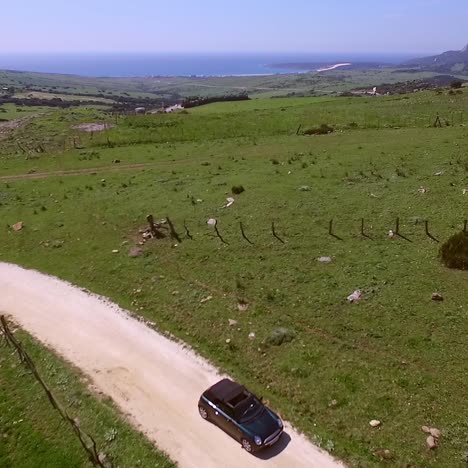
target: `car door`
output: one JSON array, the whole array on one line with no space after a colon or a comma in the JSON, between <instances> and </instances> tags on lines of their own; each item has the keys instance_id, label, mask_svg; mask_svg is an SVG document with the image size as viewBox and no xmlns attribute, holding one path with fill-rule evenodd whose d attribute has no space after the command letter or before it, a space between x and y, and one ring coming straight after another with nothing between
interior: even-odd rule
<instances>
[{"instance_id":1,"label":"car door","mask_svg":"<svg viewBox=\"0 0 468 468\"><path fill-rule=\"evenodd\" d=\"M241 432L233 417L233 409L222 403L218 403L217 405L219 409L217 417L217 424L227 433L233 437L237 440L240 440L241 436Z\"/></svg>"}]
</instances>

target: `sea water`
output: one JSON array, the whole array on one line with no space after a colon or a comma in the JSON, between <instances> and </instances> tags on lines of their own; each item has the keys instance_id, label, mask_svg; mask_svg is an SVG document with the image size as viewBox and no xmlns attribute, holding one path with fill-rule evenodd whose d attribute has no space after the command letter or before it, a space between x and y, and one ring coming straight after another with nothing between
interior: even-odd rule
<instances>
[{"instance_id":1,"label":"sea water","mask_svg":"<svg viewBox=\"0 0 468 468\"><path fill-rule=\"evenodd\" d=\"M298 63L317 64L317 68L321 66L347 62L356 63L361 62L400 63L415 56L406 54L355 54L259 53L212 53L204 54L160 53L156 54L144 53L63 53L47 54L43 53L33 54L0 54L0 69L49 73L71 74L94 77L134 77L157 76L233 76L304 72L310 70L306 70L277 67L273 64Z\"/></svg>"}]
</instances>

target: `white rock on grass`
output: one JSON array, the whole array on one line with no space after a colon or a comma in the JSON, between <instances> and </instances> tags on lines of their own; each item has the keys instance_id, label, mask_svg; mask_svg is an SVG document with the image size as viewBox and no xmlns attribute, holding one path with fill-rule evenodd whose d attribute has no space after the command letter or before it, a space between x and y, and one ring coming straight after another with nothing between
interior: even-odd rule
<instances>
[{"instance_id":1,"label":"white rock on grass","mask_svg":"<svg viewBox=\"0 0 468 468\"><path fill-rule=\"evenodd\" d=\"M239 302L237 306L237 307L240 312L244 312L248 310L249 306L249 304L245 302Z\"/></svg>"},{"instance_id":2,"label":"white rock on grass","mask_svg":"<svg viewBox=\"0 0 468 468\"><path fill-rule=\"evenodd\" d=\"M323 257L319 257L318 260L321 263L330 263L332 262L332 258L328 256L321 256Z\"/></svg>"},{"instance_id":3,"label":"white rock on grass","mask_svg":"<svg viewBox=\"0 0 468 468\"><path fill-rule=\"evenodd\" d=\"M371 420L369 423L370 426L375 428L381 426L381 421L377 420Z\"/></svg>"},{"instance_id":4,"label":"white rock on grass","mask_svg":"<svg viewBox=\"0 0 468 468\"><path fill-rule=\"evenodd\" d=\"M437 448L438 444L437 439L436 439L431 435L427 437L426 441L427 447L431 450Z\"/></svg>"}]
</instances>

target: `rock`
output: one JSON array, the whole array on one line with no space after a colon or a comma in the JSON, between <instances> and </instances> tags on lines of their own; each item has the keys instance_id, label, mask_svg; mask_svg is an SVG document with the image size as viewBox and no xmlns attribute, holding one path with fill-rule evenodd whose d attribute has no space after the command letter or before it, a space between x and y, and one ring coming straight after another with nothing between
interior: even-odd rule
<instances>
[{"instance_id":1,"label":"rock","mask_svg":"<svg viewBox=\"0 0 468 468\"><path fill-rule=\"evenodd\" d=\"M442 295L443 294L441 294L437 292L433 293L432 294L432 300L435 301L443 301L444 299Z\"/></svg>"},{"instance_id":2,"label":"rock","mask_svg":"<svg viewBox=\"0 0 468 468\"><path fill-rule=\"evenodd\" d=\"M52 241L51 244L50 244L52 248L61 248L63 246L64 242L63 240L56 240Z\"/></svg>"},{"instance_id":3,"label":"rock","mask_svg":"<svg viewBox=\"0 0 468 468\"><path fill-rule=\"evenodd\" d=\"M215 226L217 223L216 219L212 218L210 218L209 220L208 218L207 224L211 226Z\"/></svg>"},{"instance_id":4,"label":"rock","mask_svg":"<svg viewBox=\"0 0 468 468\"><path fill-rule=\"evenodd\" d=\"M442 435L441 431L439 429L435 428L430 428L430 433L435 439L439 439Z\"/></svg>"},{"instance_id":5,"label":"rock","mask_svg":"<svg viewBox=\"0 0 468 468\"><path fill-rule=\"evenodd\" d=\"M395 232L394 234L393 230L389 230L388 232L388 236L390 239L394 239L395 237Z\"/></svg>"},{"instance_id":6,"label":"rock","mask_svg":"<svg viewBox=\"0 0 468 468\"><path fill-rule=\"evenodd\" d=\"M381 426L381 421L377 420L371 420L369 423L370 426L374 428Z\"/></svg>"},{"instance_id":7,"label":"rock","mask_svg":"<svg viewBox=\"0 0 468 468\"><path fill-rule=\"evenodd\" d=\"M426 433L430 433L430 428L427 426L423 426L422 425L421 430Z\"/></svg>"},{"instance_id":8,"label":"rock","mask_svg":"<svg viewBox=\"0 0 468 468\"><path fill-rule=\"evenodd\" d=\"M319 257L318 260L321 263L330 263L332 262L332 258L328 256L321 256L323 257Z\"/></svg>"},{"instance_id":9,"label":"rock","mask_svg":"<svg viewBox=\"0 0 468 468\"><path fill-rule=\"evenodd\" d=\"M439 171L435 173L434 176L439 176L443 175L443 171Z\"/></svg>"},{"instance_id":10,"label":"rock","mask_svg":"<svg viewBox=\"0 0 468 468\"><path fill-rule=\"evenodd\" d=\"M438 444L437 439L436 439L431 435L427 437L426 442L427 447L431 450L437 448Z\"/></svg>"},{"instance_id":11,"label":"rock","mask_svg":"<svg viewBox=\"0 0 468 468\"><path fill-rule=\"evenodd\" d=\"M118 249L114 249L113 251L112 249L112 253L117 254L115 253L119 253L119 250Z\"/></svg>"},{"instance_id":12,"label":"rock","mask_svg":"<svg viewBox=\"0 0 468 468\"><path fill-rule=\"evenodd\" d=\"M201 302L202 304L207 302L213 299L213 297L212 296L208 296L200 300L200 304Z\"/></svg>"},{"instance_id":13,"label":"rock","mask_svg":"<svg viewBox=\"0 0 468 468\"><path fill-rule=\"evenodd\" d=\"M256 337L256 336L254 332L250 332L252 333L249 333L248 337L250 340L254 340Z\"/></svg>"},{"instance_id":14,"label":"rock","mask_svg":"<svg viewBox=\"0 0 468 468\"><path fill-rule=\"evenodd\" d=\"M12 225L12 229L16 232L17 232L23 229L24 225L25 224L21 221L18 222Z\"/></svg>"},{"instance_id":15,"label":"rock","mask_svg":"<svg viewBox=\"0 0 468 468\"><path fill-rule=\"evenodd\" d=\"M229 338L224 341L228 344L231 342L231 338L230 340Z\"/></svg>"},{"instance_id":16,"label":"rock","mask_svg":"<svg viewBox=\"0 0 468 468\"><path fill-rule=\"evenodd\" d=\"M336 407L338 405L338 401L335 399L333 399L329 404L328 406L331 407Z\"/></svg>"},{"instance_id":17,"label":"rock","mask_svg":"<svg viewBox=\"0 0 468 468\"><path fill-rule=\"evenodd\" d=\"M299 191L307 192L311 190L311 187L306 185L299 187Z\"/></svg>"},{"instance_id":18,"label":"rock","mask_svg":"<svg viewBox=\"0 0 468 468\"><path fill-rule=\"evenodd\" d=\"M239 302L237 306L237 307L240 312L244 312L248 310L249 306L249 304L245 302Z\"/></svg>"},{"instance_id":19,"label":"rock","mask_svg":"<svg viewBox=\"0 0 468 468\"><path fill-rule=\"evenodd\" d=\"M387 449L377 449L374 453L376 456L383 460L391 460L393 457L393 455L391 451Z\"/></svg>"},{"instance_id":20,"label":"rock","mask_svg":"<svg viewBox=\"0 0 468 468\"><path fill-rule=\"evenodd\" d=\"M360 290L357 290L347 297L347 299L350 303L359 302L362 298L362 294Z\"/></svg>"},{"instance_id":21,"label":"rock","mask_svg":"<svg viewBox=\"0 0 468 468\"><path fill-rule=\"evenodd\" d=\"M233 327L237 325L238 323L238 321L233 319L228 319L229 325L229 326Z\"/></svg>"},{"instance_id":22,"label":"rock","mask_svg":"<svg viewBox=\"0 0 468 468\"><path fill-rule=\"evenodd\" d=\"M139 257L142 253L143 251L139 248L135 246L131 248L130 247L129 253L129 257L134 258Z\"/></svg>"}]
</instances>

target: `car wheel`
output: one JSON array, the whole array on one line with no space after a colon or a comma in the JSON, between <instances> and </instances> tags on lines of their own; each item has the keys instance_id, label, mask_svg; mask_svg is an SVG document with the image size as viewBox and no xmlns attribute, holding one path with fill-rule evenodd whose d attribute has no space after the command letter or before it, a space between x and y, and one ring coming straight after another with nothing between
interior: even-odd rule
<instances>
[{"instance_id":1,"label":"car wheel","mask_svg":"<svg viewBox=\"0 0 468 468\"><path fill-rule=\"evenodd\" d=\"M241 440L242 448L245 450L249 453L252 453L253 451L253 447L251 442L250 441L246 439L243 439Z\"/></svg>"},{"instance_id":2,"label":"car wheel","mask_svg":"<svg viewBox=\"0 0 468 468\"><path fill-rule=\"evenodd\" d=\"M199 406L198 408L200 416L204 419L207 420L208 418L208 413L206 409L202 406Z\"/></svg>"}]
</instances>

